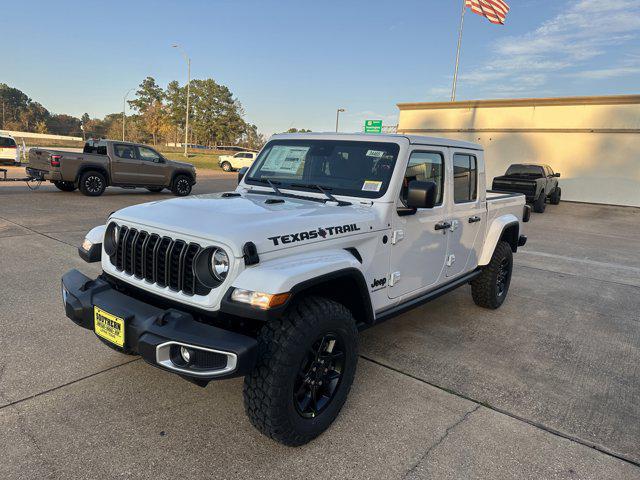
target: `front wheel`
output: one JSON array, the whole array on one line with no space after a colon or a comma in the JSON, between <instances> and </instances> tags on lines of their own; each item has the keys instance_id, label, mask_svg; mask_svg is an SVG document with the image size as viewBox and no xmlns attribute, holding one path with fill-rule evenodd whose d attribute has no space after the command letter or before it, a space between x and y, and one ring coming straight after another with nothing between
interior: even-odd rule
<instances>
[{"instance_id":1,"label":"front wheel","mask_svg":"<svg viewBox=\"0 0 640 480\"><path fill-rule=\"evenodd\" d=\"M226 161L221 164L221 166L222 170L226 172L230 172L232 171L232 167L230 163Z\"/></svg>"},{"instance_id":2,"label":"front wheel","mask_svg":"<svg viewBox=\"0 0 640 480\"><path fill-rule=\"evenodd\" d=\"M77 187L75 185L73 182L63 181L55 181L52 183L56 186L55 187L62 191L67 192L71 192L75 191Z\"/></svg>"},{"instance_id":3,"label":"front wheel","mask_svg":"<svg viewBox=\"0 0 640 480\"><path fill-rule=\"evenodd\" d=\"M243 392L245 410L252 424L262 433L285 445L296 446L306 444L326 430L338 415L349 393L355 374L358 356L358 340L355 322L349 310L339 303L320 297L308 297L294 305L284 318L269 322L262 329L258 338L258 360L253 372L245 377Z\"/></svg>"},{"instance_id":4,"label":"front wheel","mask_svg":"<svg viewBox=\"0 0 640 480\"><path fill-rule=\"evenodd\" d=\"M192 184L191 180L188 176L184 175L178 175L174 180L172 186L172 193L177 196L186 196L190 194L192 189Z\"/></svg>"},{"instance_id":5,"label":"front wheel","mask_svg":"<svg viewBox=\"0 0 640 480\"><path fill-rule=\"evenodd\" d=\"M557 205L560 203L561 199L561 189L560 187L556 187L553 192L550 198L550 203L553 205Z\"/></svg>"},{"instance_id":6,"label":"front wheel","mask_svg":"<svg viewBox=\"0 0 640 480\"><path fill-rule=\"evenodd\" d=\"M496 246L490 263L482 268L482 273L471 282L473 301L479 306L491 309L496 309L500 307L506 298L509 288L512 274L513 264L513 256L510 244L505 241L500 241Z\"/></svg>"}]
</instances>

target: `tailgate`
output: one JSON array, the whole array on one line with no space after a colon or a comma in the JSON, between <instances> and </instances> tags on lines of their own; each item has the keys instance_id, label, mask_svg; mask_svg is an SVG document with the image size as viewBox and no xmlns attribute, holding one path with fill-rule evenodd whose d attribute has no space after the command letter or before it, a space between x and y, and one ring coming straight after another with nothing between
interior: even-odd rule
<instances>
[{"instance_id":1,"label":"tailgate","mask_svg":"<svg viewBox=\"0 0 640 480\"><path fill-rule=\"evenodd\" d=\"M44 149L34 148L29 149L29 168L42 171L46 171L49 172L55 168L51 166L50 159L51 151Z\"/></svg>"},{"instance_id":2,"label":"tailgate","mask_svg":"<svg viewBox=\"0 0 640 480\"><path fill-rule=\"evenodd\" d=\"M530 196L535 196L537 184L536 180L505 178L498 177L494 179L492 186L492 190L496 191L500 191L521 193Z\"/></svg>"}]
</instances>

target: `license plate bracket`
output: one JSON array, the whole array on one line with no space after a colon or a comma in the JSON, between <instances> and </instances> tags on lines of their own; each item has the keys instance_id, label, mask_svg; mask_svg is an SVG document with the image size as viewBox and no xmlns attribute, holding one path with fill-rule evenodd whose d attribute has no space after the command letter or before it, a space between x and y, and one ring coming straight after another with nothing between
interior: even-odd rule
<instances>
[{"instance_id":1,"label":"license plate bracket","mask_svg":"<svg viewBox=\"0 0 640 480\"><path fill-rule=\"evenodd\" d=\"M97 306L94 306L94 332L103 339L121 348L124 348L125 340L125 319L104 310Z\"/></svg>"}]
</instances>

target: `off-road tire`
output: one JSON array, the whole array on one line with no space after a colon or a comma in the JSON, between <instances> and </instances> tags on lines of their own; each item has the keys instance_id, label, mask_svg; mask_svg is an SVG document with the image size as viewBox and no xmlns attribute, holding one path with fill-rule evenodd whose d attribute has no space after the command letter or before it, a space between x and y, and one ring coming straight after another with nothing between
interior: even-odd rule
<instances>
[{"instance_id":1,"label":"off-road tire","mask_svg":"<svg viewBox=\"0 0 640 480\"><path fill-rule=\"evenodd\" d=\"M226 172L232 172L233 170L232 165L228 162L226 161L221 164L221 166L222 170Z\"/></svg>"},{"instance_id":2,"label":"off-road tire","mask_svg":"<svg viewBox=\"0 0 640 480\"><path fill-rule=\"evenodd\" d=\"M165 188L163 187L146 187L146 188L149 192L156 193L160 193Z\"/></svg>"},{"instance_id":3,"label":"off-road tire","mask_svg":"<svg viewBox=\"0 0 640 480\"><path fill-rule=\"evenodd\" d=\"M556 187L553 192L550 198L550 203L553 205L557 205L560 203L561 199L561 189L560 187Z\"/></svg>"},{"instance_id":4,"label":"off-road tire","mask_svg":"<svg viewBox=\"0 0 640 480\"><path fill-rule=\"evenodd\" d=\"M104 174L98 171L91 170L85 172L80 176L79 185L78 187L81 193L86 196L99 196L103 194L107 186L107 182Z\"/></svg>"},{"instance_id":5,"label":"off-road tire","mask_svg":"<svg viewBox=\"0 0 640 480\"><path fill-rule=\"evenodd\" d=\"M534 212L539 213L544 213L544 212L546 208L546 195L544 191L545 190L541 191L538 197L534 202L533 207Z\"/></svg>"},{"instance_id":6,"label":"off-road tire","mask_svg":"<svg viewBox=\"0 0 640 480\"><path fill-rule=\"evenodd\" d=\"M481 307L491 309L496 309L500 307L506 298L509 289L513 265L513 256L510 244L505 241L499 241L495 249L491 260L488 265L484 266L480 275L471 282L472 294L475 304ZM506 261L506 276L502 290L499 287L499 276Z\"/></svg>"},{"instance_id":7,"label":"off-road tire","mask_svg":"<svg viewBox=\"0 0 640 480\"><path fill-rule=\"evenodd\" d=\"M192 189L192 181L190 177L186 175L180 174L175 177L172 183L171 190L174 195L179 196L186 196L190 194Z\"/></svg>"},{"instance_id":8,"label":"off-road tire","mask_svg":"<svg viewBox=\"0 0 640 480\"><path fill-rule=\"evenodd\" d=\"M77 188L73 182L63 181L55 181L52 183L56 186L55 187L64 192L72 192L76 190Z\"/></svg>"},{"instance_id":9,"label":"off-road tire","mask_svg":"<svg viewBox=\"0 0 640 480\"><path fill-rule=\"evenodd\" d=\"M322 297L309 296L291 306L281 319L271 321L264 326L258 335L258 359L255 369L245 377L243 391L245 410L251 422L260 432L285 445L299 446L307 443L325 431L338 415L347 397L355 374L358 357L358 339L355 321L349 310L339 303ZM299 412L293 387L301 379L305 360L318 338L333 334L342 344L344 362L341 375L332 397L326 405L316 416L307 419Z\"/></svg>"}]
</instances>

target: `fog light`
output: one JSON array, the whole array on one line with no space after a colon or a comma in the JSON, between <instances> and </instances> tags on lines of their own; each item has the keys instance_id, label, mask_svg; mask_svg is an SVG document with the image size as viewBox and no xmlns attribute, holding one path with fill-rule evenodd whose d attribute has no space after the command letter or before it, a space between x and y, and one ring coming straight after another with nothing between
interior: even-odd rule
<instances>
[{"instance_id":1,"label":"fog light","mask_svg":"<svg viewBox=\"0 0 640 480\"><path fill-rule=\"evenodd\" d=\"M192 357L192 353L191 349L187 348L188 347L181 346L180 351L180 355L183 361L187 364L189 364Z\"/></svg>"}]
</instances>

